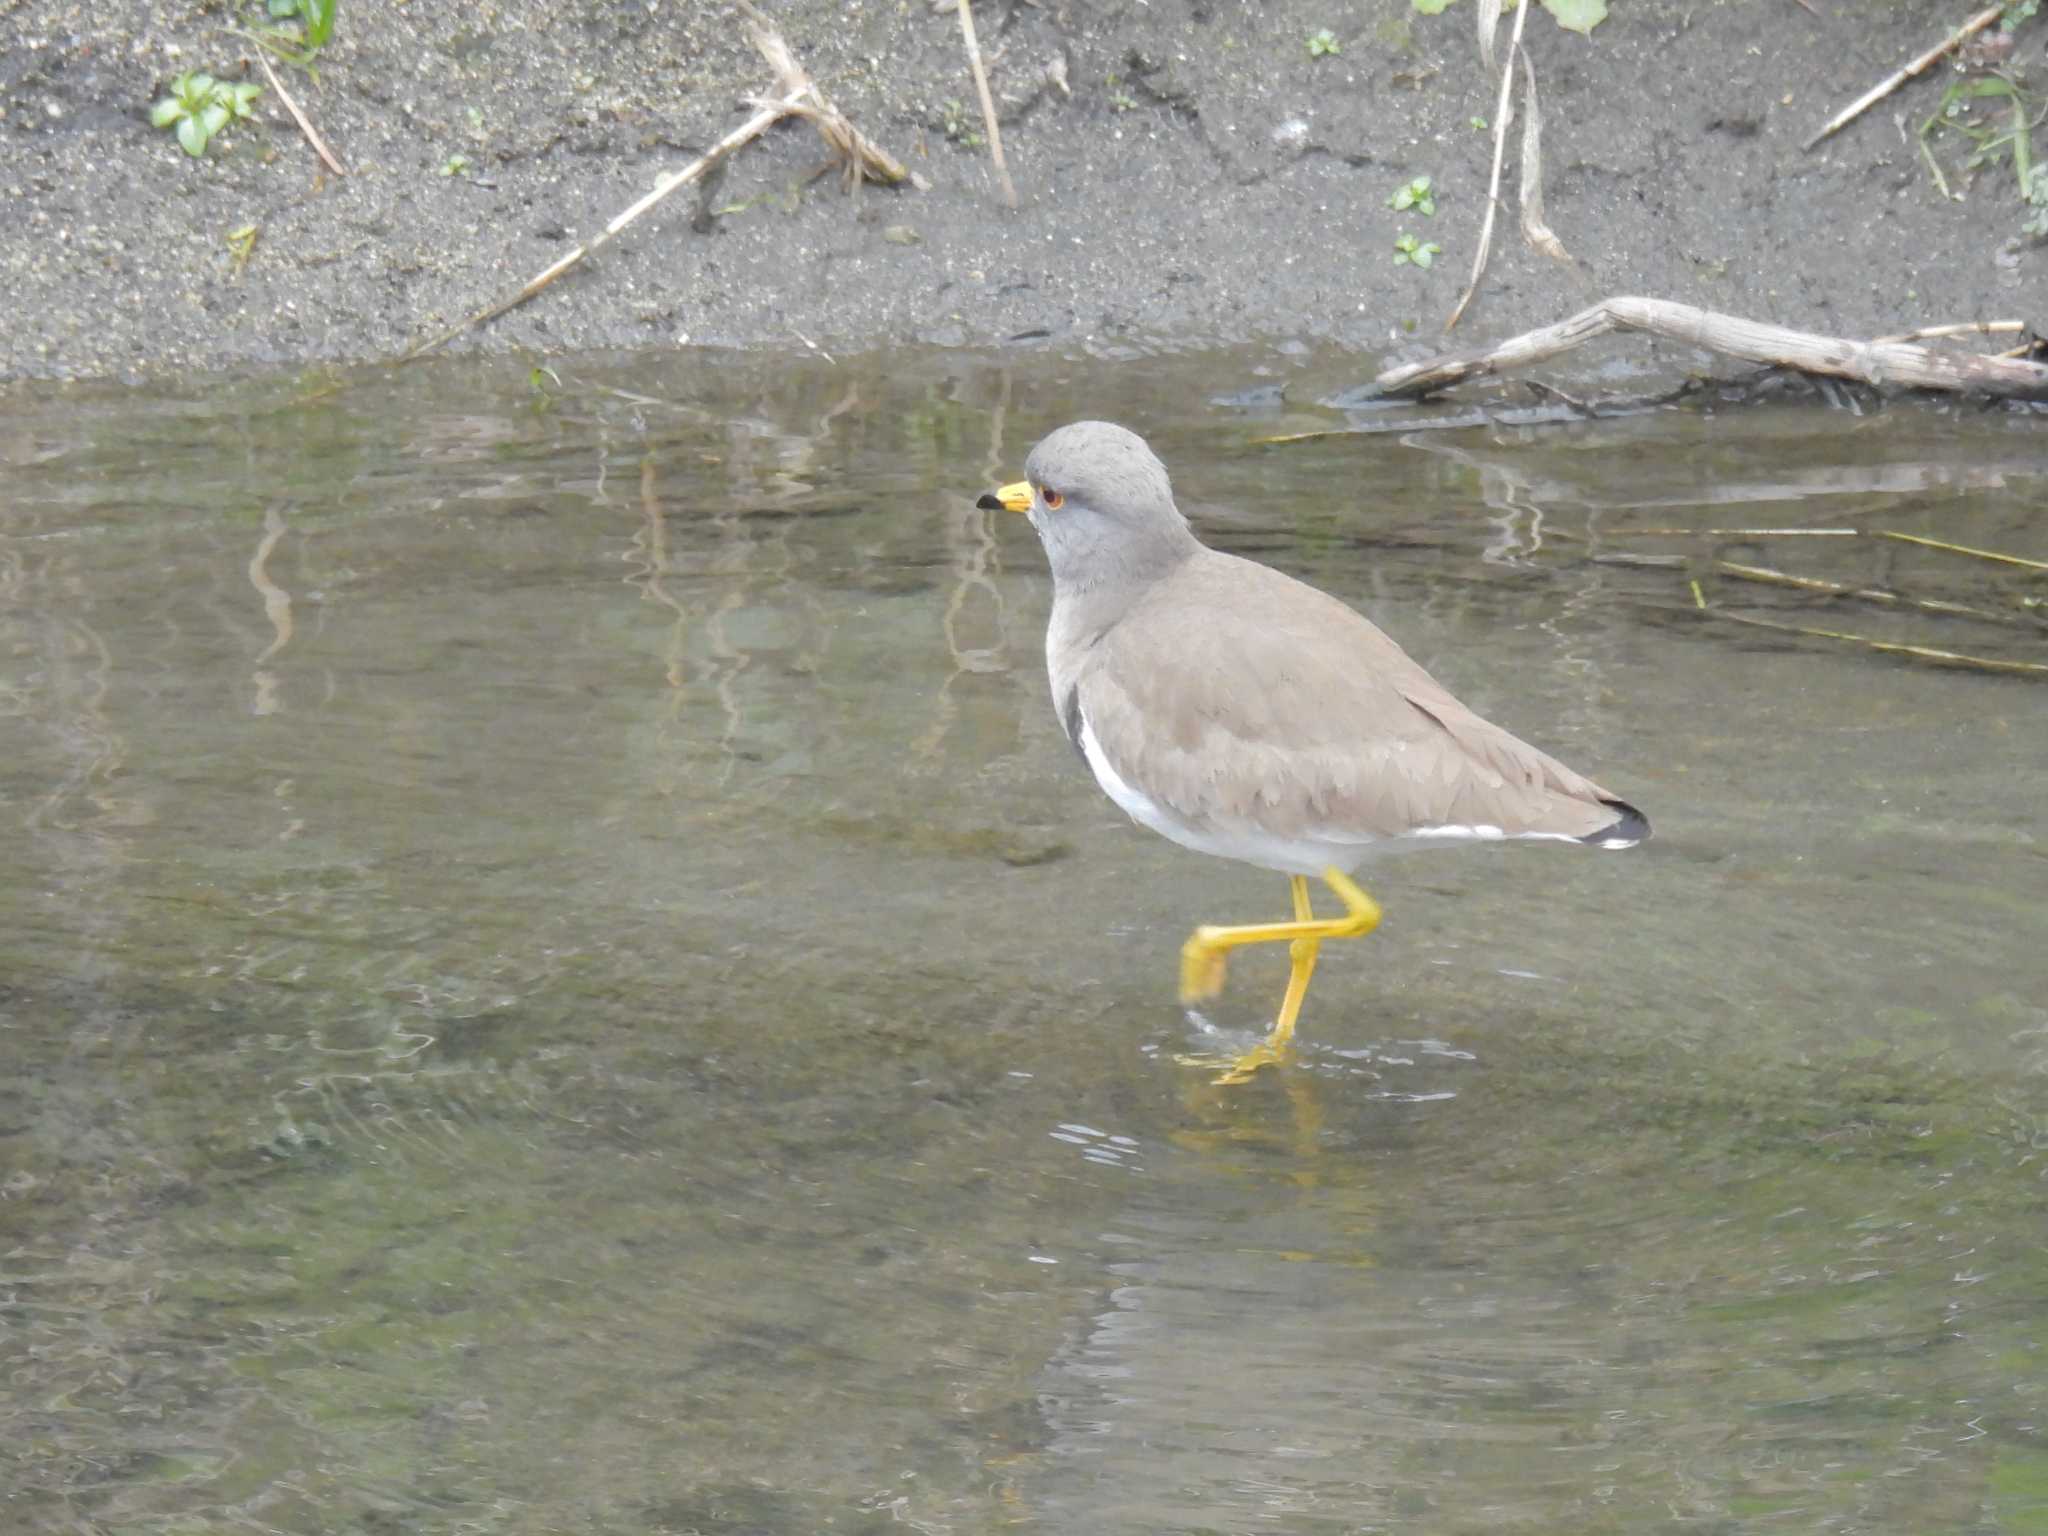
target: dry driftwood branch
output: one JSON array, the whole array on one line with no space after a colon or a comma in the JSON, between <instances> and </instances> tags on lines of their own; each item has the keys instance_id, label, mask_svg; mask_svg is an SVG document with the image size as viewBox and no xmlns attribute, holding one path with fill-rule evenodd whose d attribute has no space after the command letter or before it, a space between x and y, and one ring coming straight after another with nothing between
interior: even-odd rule
<instances>
[{"instance_id":1,"label":"dry driftwood branch","mask_svg":"<svg viewBox=\"0 0 2048 1536\"><path fill-rule=\"evenodd\" d=\"M1006 206L1013 209L1018 208L1018 197L1008 171L1002 147L996 112L978 44L969 0L956 0L968 60L977 91L986 129L993 162L997 171Z\"/></svg>"},{"instance_id":2,"label":"dry driftwood branch","mask_svg":"<svg viewBox=\"0 0 2048 1536\"><path fill-rule=\"evenodd\" d=\"M1504 166L1506 135L1512 117L1511 102L1515 57L1520 52L1523 28L1530 6L1525 4L1517 7L1516 22L1505 59L1502 64L1497 102L1494 151L1487 207L1483 219L1471 277L1465 290L1445 324L1446 333L1454 328L1476 293L1489 256L1494 219L1500 203L1500 188ZM1491 29L1482 21L1481 48L1483 55L1490 55Z\"/></svg>"},{"instance_id":3,"label":"dry driftwood branch","mask_svg":"<svg viewBox=\"0 0 2048 1536\"><path fill-rule=\"evenodd\" d=\"M277 76L265 54L258 50L256 57L272 87L322 161L338 176L346 176L347 172Z\"/></svg>"},{"instance_id":4,"label":"dry driftwood branch","mask_svg":"<svg viewBox=\"0 0 2048 1536\"><path fill-rule=\"evenodd\" d=\"M1556 324L1514 337L1484 352L1458 354L1387 370L1376 377L1373 387L1384 396L1416 396L1549 359L1612 331L1640 331L1747 361L1877 385L1977 393L2010 399L2048 399L2048 366L2020 359L1957 353L1899 341L1862 342L1785 328L1668 301L1639 297L1613 297Z\"/></svg>"},{"instance_id":5,"label":"dry driftwood branch","mask_svg":"<svg viewBox=\"0 0 2048 1536\"><path fill-rule=\"evenodd\" d=\"M2005 10L2004 4L1995 4L1974 15L1941 42L1903 66L1841 111L1803 144L1802 149L1808 151L1914 76L1920 73L1965 41L1998 20Z\"/></svg>"},{"instance_id":6,"label":"dry driftwood branch","mask_svg":"<svg viewBox=\"0 0 2048 1536\"><path fill-rule=\"evenodd\" d=\"M699 181L710 168L787 116L805 116L847 164L851 181L865 177L892 184L912 178L902 165L857 131L824 97L773 26L746 0L738 0L751 38L776 75L777 100L754 100L755 113L682 171L659 178L654 189L612 219L594 239L573 249L512 294L410 349L399 360L410 361L530 300L562 275L598 251L650 209L682 187Z\"/></svg>"}]
</instances>

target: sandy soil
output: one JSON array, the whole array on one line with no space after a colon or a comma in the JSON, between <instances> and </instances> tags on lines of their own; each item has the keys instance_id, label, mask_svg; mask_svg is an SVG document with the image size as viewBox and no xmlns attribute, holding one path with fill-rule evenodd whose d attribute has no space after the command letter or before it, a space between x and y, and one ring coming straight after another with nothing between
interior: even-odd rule
<instances>
[{"instance_id":1,"label":"sandy soil","mask_svg":"<svg viewBox=\"0 0 2048 1536\"><path fill-rule=\"evenodd\" d=\"M1006 343L1103 351L1245 343L1334 343L1378 358L1431 350L1464 282L1484 203L1494 104L1475 57L1469 3L1427 18L1400 0L984 0L977 10L1022 208L1006 211L994 189L954 15L921 0L770 0L790 43L852 117L929 181L929 190L841 192L809 127L786 124L741 153L702 196L682 193L569 280L459 346L518 351L709 344L843 348ZM241 13L217 0L0 0L0 267L8 297L0 377L143 377L212 367L384 358L518 285L736 124L769 77L725 7L693 0L347 0L315 81L286 75L352 173L326 177L269 91L254 122L196 161L147 121L148 106L180 68L239 74L250 46L223 29ZM1957 5L1775 0L1620 0L1590 40L1533 16L1527 38L1543 91L1549 219L1579 261L1565 270L1507 235L1458 338L1475 343L1557 318L1606 293L1647 293L1840 334L1877 335L1933 321L2048 317L2048 242L2026 238L2009 168L1953 175L1958 201L1939 194L1913 138L1953 72L1944 65L1811 154L1799 144L1825 117L1968 14ZM2010 65L2048 89L2046 17L2021 25ZM1393 212L1388 194L1425 173L1436 182L1434 218ZM1406 231L1443 247L1434 270L1393 263L1393 239ZM253 224L260 236L237 274L226 233ZM1311 58L1306 39L1326 27L1340 51ZM1943 135L1952 175L1968 146Z\"/></svg>"}]
</instances>

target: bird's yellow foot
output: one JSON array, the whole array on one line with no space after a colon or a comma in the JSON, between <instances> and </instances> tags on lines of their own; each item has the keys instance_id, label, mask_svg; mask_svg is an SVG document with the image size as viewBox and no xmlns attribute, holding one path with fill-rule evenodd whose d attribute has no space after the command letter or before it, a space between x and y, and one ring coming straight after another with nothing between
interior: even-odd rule
<instances>
[{"instance_id":1,"label":"bird's yellow foot","mask_svg":"<svg viewBox=\"0 0 2048 1536\"><path fill-rule=\"evenodd\" d=\"M1227 962L1227 947L1213 943L1214 935L1220 931L1210 924L1196 928L1184 945L1181 958L1180 1000L1185 1005L1208 1000L1220 994L1224 987Z\"/></svg>"},{"instance_id":2,"label":"bird's yellow foot","mask_svg":"<svg viewBox=\"0 0 2048 1536\"><path fill-rule=\"evenodd\" d=\"M1292 1057L1292 1050L1284 1044L1277 1045L1269 1039L1241 1054L1213 1081L1218 1087L1247 1083L1262 1067L1288 1064Z\"/></svg>"},{"instance_id":3,"label":"bird's yellow foot","mask_svg":"<svg viewBox=\"0 0 2048 1536\"><path fill-rule=\"evenodd\" d=\"M1256 1046L1235 1056L1217 1052L1198 1052L1176 1053L1172 1059L1180 1066L1217 1072L1210 1082L1215 1086L1231 1086L1246 1083L1264 1067L1291 1064L1295 1056L1290 1046L1275 1047L1270 1041L1263 1041Z\"/></svg>"},{"instance_id":4,"label":"bird's yellow foot","mask_svg":"<svg viewBox=\"0 0 2048 1536\"><path fill-rule=\"evenodd\" d=\"M1211 1082L1216 1086L1232 1086L1248 1082L1262 1069L1269 1066L1289 1066L1295 1061L1292 1025L1276 1023L1275 1028L1255 1046L1236 1054L1211 1051L1177 1054L1174 1059L1179 1065L1201 1069L1221 1069Z\"/></svg>"}]
</instances>

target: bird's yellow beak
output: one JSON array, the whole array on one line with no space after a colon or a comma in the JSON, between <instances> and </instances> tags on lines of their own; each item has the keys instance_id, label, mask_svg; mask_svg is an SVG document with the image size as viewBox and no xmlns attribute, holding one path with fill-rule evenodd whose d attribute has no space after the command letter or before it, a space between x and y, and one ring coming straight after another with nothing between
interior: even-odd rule
<instances>
[{"instance_id":1,"label":"bird's yellow beak","mask_svg":"<svg viewBox=\"0 0 2048 1536\"><path fill-rule=\"evenodd\" d=\"M996 510L1000 509L1022 514L1029 513L1034 501L1034 492L1030 482L1020 481L1003 486L993 493L986 493L979 498L976 504L979 509Z\"/></svg>"}]
</instances>

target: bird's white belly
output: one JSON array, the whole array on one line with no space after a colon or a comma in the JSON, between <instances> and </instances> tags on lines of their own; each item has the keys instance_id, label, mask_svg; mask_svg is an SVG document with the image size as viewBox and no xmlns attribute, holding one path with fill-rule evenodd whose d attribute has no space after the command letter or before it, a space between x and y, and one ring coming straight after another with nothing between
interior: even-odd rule
<instances>
[{"instance_id":1,"label":"bird's white belly","mask_svg":"<svg viewBox=\"0 0 2048 1536\"><path fill-rule=\"evenodd\" d=\"M1281 837L1252 827L1204 828L1191 825L1125 780L1106 758L1084 714L1079 743L1087 763L1105 793L1136 822L1187 848L1290 874L1318 875L1333 865L1347 872L1355 867L1379 840L1334 841L1310 837Z\"/></svg>"},{"instance_id":2,"label":"bird's white belly","mask_svg":"<svg viewBox=\"0 0 2048 1536\"><path fill-rule=\"evenodd\" d=\"M1195 827L1124 779L1106 757L1083 713L1079 747L1103 791L1136 822L1187 848L1289 874L1320 875L1331 866L1348 873L1370 857L1394 852L1477 842L1499 842L1508 836L1500 826L1451 824L1416 827L1400 837L1378 837L1366 833L1282 836L1251 826ZM1578 841L1558 834L1520 834L1516 839Z\"/></svg>"}]
</instances>

